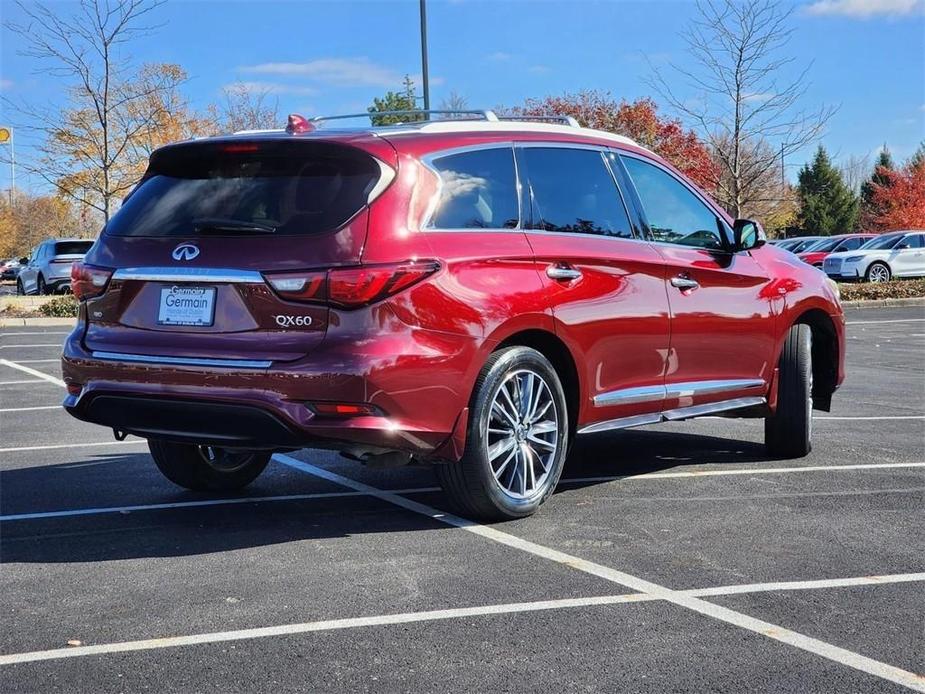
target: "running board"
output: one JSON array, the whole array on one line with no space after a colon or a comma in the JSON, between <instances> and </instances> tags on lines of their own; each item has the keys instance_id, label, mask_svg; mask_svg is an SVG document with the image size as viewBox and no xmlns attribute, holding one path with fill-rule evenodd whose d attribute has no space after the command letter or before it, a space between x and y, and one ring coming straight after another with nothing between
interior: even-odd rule
<instances>
[{"instance_id":1,"label":"running board","mask_svg":"<svg viewBox=\"0 0 925 694\"><path fill-rule=\"evenodd\" d=\"M765 397L749 396L711 403L673 409L660 412L613 419L589 425L578 430L577 434L587 434L659 423L663 421L675 421L757 406L764 405L768 402Z\"/></svg>"}]
</instances>

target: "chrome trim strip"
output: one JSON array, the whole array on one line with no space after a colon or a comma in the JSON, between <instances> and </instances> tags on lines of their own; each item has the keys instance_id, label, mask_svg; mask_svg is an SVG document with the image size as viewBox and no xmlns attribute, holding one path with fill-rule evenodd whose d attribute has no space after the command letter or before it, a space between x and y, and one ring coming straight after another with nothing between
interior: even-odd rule
<instances>
[{"instance_id":1,"label":"chrome trim strip","mask_svg":"<svg viewBox=\"0 0 925 694\"><path fill-rule=\"evenodd\" d=\"M655 424L661 422L662 418L660 413L652 413L608 420L589 425L578 430L578 434L596 433L606 431L620 429L649 424Z\"/></svg>"},{"instance_id":2,"label":"chrome trim strip","mask_svg":"<svg viewBox=\"0 0 925 694\"><path fill-rule=\"evenodd\" d=\"M664 385L658 386L649 386L629 388L612 391L596 395L593 399L593 404L597 407L601 407L613 405L632 404L665 399L666 390Z\"/></svg>"},{"instance_id":3,"label":"chrome trim strip","mask_svg":"<svg viewBox=\"0 0 925 694\"><path fill-rule=\"evenodd\" d=\"M132 268L118 268L113 275L113 280L138 280L172 282L202 282L263 284L264 280L261 274L255 271L221 268L173 267L134 267Z\"/></svg>"},{"instance_id":4,"label":"chrome trim strip","mask_svg":"<svg viewBox=\"0 0 925 694\"><path fill-rule=\"evenodd\" d=\"M767 387L764 379L731 379L729 380L716 380L685 382L666 385L666 398L685 397L708 395L731 391Z\"/></svg>"},{"instance_id":5,"label":"chrome trim strip","mask_svg":"<svg viewBox=\"0 0 925 694\"><path fill-rule=\"evenodd\" d=\"M767 385L763 379L732 379L685 382L665 385L636 387L616 390L594 395L593 402L596 407L631 404L656 401L661 399L698 396L752 388L763 388Z\"/></svg>"},{"instance_id":6,"label":"chrome trim strip","mask_svg":"<svg viewBox=\"0 0 925 694\"><path fill-rule=\"evenodd\" d=\"M758 396L749 396L719 402L674 409L660 412L626 417L603 421L588 425L578 430L578 434L594 433L659 423L663 421L675 421L766 404L766 398Z\"/></svg>"},{"instance_id":7,"label":"chrome trim strip","mask_svg":"<svg viewBox=\"0 0 925 694\"><path fill-rule=\"evenodd\" d=\"M231 368L262 369L271 367L272 361L236 359L171 357L100 351L93 351L92 356L98 359L129 362L189 366L213 366Z\"/></svg>"},{"instance_id":8,"label":"chrome trim strip","mask_svg":"<svg viewBox=\"0 0 925 694\"><path fill-rule=\"evenodd\" d=\"M667 421L674 421L701 416L714 413L738 409L766 404L766 398L758 396L750 396L718 402L692 406L663 411L661 414Z\"/></svg>"}]
</instances>

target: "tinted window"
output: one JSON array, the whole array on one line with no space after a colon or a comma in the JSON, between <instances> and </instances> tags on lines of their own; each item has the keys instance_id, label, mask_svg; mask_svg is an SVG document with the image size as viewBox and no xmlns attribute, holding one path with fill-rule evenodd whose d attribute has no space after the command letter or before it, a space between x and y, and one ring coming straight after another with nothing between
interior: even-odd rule
<instances>
[{"instance_id":1,"label":"tinted window","mask_svg":"<svg viewBox=\"0 0 925 694\"><path fill-rule=\"evenodd\" d=\"M327 143L294 143L277 141L264 143L202 143L168 148L155 152L145 179L131 194L106 227L107 234L122 236L170 236L260 234L295 235L318 233L339 227L366 205L369 194L381 175L379 167L371 157L357 150Z\"/></svg>"},{"instance_id":2,"label":"tinted window","mask_svg":"<svg viewBox=\"0 0 925 694\"><path fill-rule=\"evenodd\" d=\"M682 245L711 249L724 249L723 239L720 233L716 216L698 197L679 181L669 174L656 166L632 157L622 157L623 161L632 179L646 215L654 240Z\"/></svg>"},{"instance_id":3,"label":"tinted window","mask_svg":"<svg viewBox=\"0 0 925 694\"><path fill-rule=\"evenodd\" d=\"M628 238L633 238L631 225L617 187L601 153L594 150L559 148L530 148L523 149L523 157L532 193L532 228L548 231L595 234Z\"/></svg>"},{"instance_id":4,"label":"tinted window","mask_svg":"<svg viewBox=\"0 0 925 694\"><path fill-rule=\"evenodd\" d=\"M904 237L900 234L893 234L895 235L882 236L872 239L862 246L866 250L884 250L893 248Z\"/></svg>"},{"instance_id":5,"label":"tinted window","mask_svg":"<svg viewBox=\"0 0 925 694\"><path fill-rule=\"evenodd\" d=\"M74 241L72 242L58 242L54 244L54 255L79 254L86 254L92 245L92 241Z\"/></svg>"},{"instance_id":6,"label":"tinted window","mask_svg":"<svg viewBox=\"0 0 925 694\"><path fill-rule=\"evenodd\" d=\"M430 164L437 170L441 180L440 200L428 226L439 229L496 229L517 227L518 221L518 208L516 182L512 148L500 147L452 154L434 159Z\"/></svg>"},{"instance_id":7,"label":"tinted window","mask_svg":"<svg viewBox=\"0 0 925 694\"><path fill-rule=\"evenodd\" d=\"M903 238L903 244L912 249L918 249L923 247L923 239L922 235L911 235Z\"/></svg>"},{"instance_id":8,"label":"tinted window","mask_svg":"<svg viewBox=\"0 0 925 694\"><path fill-rule=\"evenodd\" d=\"M836 251L846 251L855 250L861 246L862 244L866 242L866 239L859 237L848 239L843 242L837 247Z\"/></svg>"}]
</instances>

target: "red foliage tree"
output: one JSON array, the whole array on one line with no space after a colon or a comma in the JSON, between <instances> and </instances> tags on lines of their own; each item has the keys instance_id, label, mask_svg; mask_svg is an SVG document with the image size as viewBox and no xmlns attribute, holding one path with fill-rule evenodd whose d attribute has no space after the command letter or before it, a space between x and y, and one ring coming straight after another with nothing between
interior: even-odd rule
<instances>
[{"instance_id":1,"label":"red foliage tree","mask_svg":"<svg viewBox=\"0 0 925 694\"><path fill-rule=\"evenodd\" d=\"M904 229L925 229L925 155L917 154L902 169L896 170L878 166L875 174L883 183L871 182L870 189L871 208L874 212L864 217L863 226L868 230L881 232Z\"/></svg>"},{"instance_id":2,"label":"red foliage tree","mask_svg":"<svg viewBox=\"0 0 925 694\"><path fill-rule=\"evenodd\" d=\"M585 90L577 93L546 97L542 99L528 99L522 107L511 109L513 115L534 116L555 114L572 116L583 126L611 132L629 137L664 158L702 187L712 192L720 172L707 147L694 132L684 129L680 121L659 116L657 106L653 100L645 98L632 102L614 100L608 93L594 90Z\"/></svg>"}]
</instances>

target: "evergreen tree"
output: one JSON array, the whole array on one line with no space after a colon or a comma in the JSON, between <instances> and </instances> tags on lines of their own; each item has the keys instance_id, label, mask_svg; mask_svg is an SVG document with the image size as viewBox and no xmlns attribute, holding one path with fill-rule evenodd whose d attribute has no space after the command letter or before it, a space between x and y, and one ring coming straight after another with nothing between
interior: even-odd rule
<instances>
[{"instance_id":1,"label":"evergreen tree","mask_svg":"<svg viewBox=\"0 0 925 694\"><path fill-rule=\"evenodd\" d=\"M866 229L868 220L878 217L881 211L876 206L873 199L874 186L888 186L891 179L888 173L894 170L894 164L889 150L884 146L880 153L878 160L870 177L861 187L861 212L862 226Z\"/></svg>"},{"instance_id":2,"label":"evergreen tree","mask_svg":"<svg viewBox=\"0 0 925 694\"><path fill-rule=\"evenodd\" d=\"M801 207L799 218L802 229L808 234L827 235L852 232L857 228L859 209L859 199L846 185L840 171L834 166L825 149L820 146L812 162L804 166L799 173L798 191Z\"/></svg>"},{"instance_id":3,"label":"evergreen tree","mask_svg":"<svg viewBox=\"0 0 925 694\"><path fill-rule=\"evenodd\" d=\"M372 114L379 112L394 111L417 111L414 83L410 76L406 75L404 81L404 90L400 92L389 91L382 98L374 97L373 104L367 110ZM423 113L397 116L371 116L372 125L377 126L417 121L426 119Z\"/></svg>"}]
</instances>

